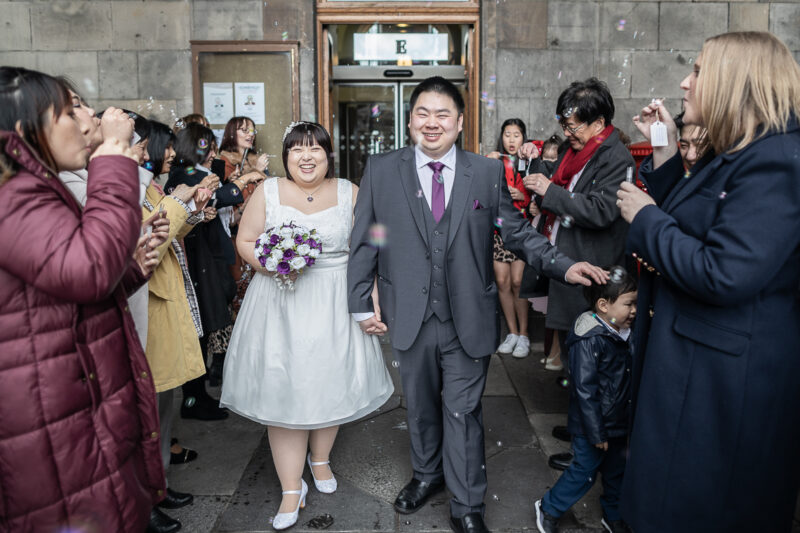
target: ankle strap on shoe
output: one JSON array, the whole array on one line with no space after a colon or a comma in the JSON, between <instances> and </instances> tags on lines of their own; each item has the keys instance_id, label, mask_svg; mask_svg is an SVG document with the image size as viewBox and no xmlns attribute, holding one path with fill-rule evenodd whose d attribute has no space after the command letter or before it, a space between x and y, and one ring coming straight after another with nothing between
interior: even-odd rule
<instances>
[{"instance_id":1,"label":"ankle strap on shoe","mask_svg":"<svg viewBox=\"0 0 800 533\"><path fill-rule=\"evenodd\" d=\"M300 490L296 490L282 491L283 496L284 495L289 494L302 494L302 487Z\"/></svg>"},{"instance_id":2,"label":"ankle strap on shoe","mask_svg":"<svg viewBox=\"0 0 800 533\"><path fill-rule=\"evenodd\" d=\"M321 462L310 462L310 465L313 466L317 466L326 465L330 464L330 461L325 461Z\"/></svg>"}]
</instances>

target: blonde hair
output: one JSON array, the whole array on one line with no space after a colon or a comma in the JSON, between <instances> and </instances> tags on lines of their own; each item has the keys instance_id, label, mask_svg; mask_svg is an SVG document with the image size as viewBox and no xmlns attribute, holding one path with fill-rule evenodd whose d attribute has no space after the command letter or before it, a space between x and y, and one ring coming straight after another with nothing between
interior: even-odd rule
<instances>
[{"instance_id":1,"label":"blonde hair","mask_svg":"<svg viewBox=\"0 0 800 533\"><path fill-rule=\"evenodd\" d=\"M702 51L702 62L698 78L700 111L708 134L708 141L718 153L738 151L769 132L785 132L792 115L800 116L800 67L785 44L769 32L732 32L711 37L705 41Z\"/></svg>"}]
</instances>

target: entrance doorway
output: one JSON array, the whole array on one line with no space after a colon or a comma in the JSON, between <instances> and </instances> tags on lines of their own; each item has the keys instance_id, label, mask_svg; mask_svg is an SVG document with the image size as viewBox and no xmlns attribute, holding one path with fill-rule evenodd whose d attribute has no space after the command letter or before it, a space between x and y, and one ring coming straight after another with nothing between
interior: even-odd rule
<instances>
[{"instance_id":1,"label":"entrance doorway","mask_svg":"<svg viewBox=\"0 0 800 533\"><path fill-rule=\"evenodd\" d=\"M466 89L463 67L444 67L433 68L429 67L412 67L403 69L379 67L334 68L332 95L332 122L331 133L335 143L337 175L359 184L368 156L394 150L410 144L408 126L410 109L408 104L411 94L418 83L429 76L439 75L452 80L465 96ZM462 148L464 135L456 141Z\"/></svg>"},{"instance_id":2,"label":"entrance doorway","mask_svg":"<svg viewBox=\"0 0 800 533\"><path fill-rule=\"evenodd\" d=\"M412 12L391 12L387 2L372 15L350 2L349 14L327 1L318 3L319 102L319 120L330 132L334 143L335 165L338 176L359 184L369 155L390 151L410 144L407 125L409 116L408 101L412 91L419 82L431 76L441 76L453 82L461 91L465 99L464 129L458 141L459 145L468 150L476 151L478 143L478 106L477 81L479 14L477 2L451 2L448 6L426 7L430 2L422 3Z\"/></svg>"}]
</instances>

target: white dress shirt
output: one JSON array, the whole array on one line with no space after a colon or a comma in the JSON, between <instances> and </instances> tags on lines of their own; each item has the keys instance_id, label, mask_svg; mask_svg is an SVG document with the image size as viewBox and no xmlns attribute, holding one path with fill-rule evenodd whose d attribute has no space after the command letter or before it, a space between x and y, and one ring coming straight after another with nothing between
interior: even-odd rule
<instances>
[{"instance_id":1,"label":"white dress shirt","mask_svg":"<svg viewBox=\"0 0 800 533\"><path fill-rule=\"evenodd\" d=\"M428 207L431 208L433 169L428 166L428 163L436 160L425 154L417 144L414 148L415 156L415 162L420 188L426 200ZM447 153L441 158L437 160L445 165L442 170L442 177L444 181L444 187L445 209L448 205L455 178L456 149L454 144ZM360 313L351 313L354 319L357 323L370 318L375 314L372 312L362 312Z\"/></svg>"}]
</instances>

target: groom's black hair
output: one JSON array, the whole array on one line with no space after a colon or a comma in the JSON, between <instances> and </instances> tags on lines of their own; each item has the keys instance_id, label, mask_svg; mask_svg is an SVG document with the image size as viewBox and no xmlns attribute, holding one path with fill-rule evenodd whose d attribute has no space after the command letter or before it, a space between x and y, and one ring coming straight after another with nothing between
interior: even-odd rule
<instances>
[{"instance_id":1,"label":"groom's black hair","mask_svg":"<svg viewBox=\"0 0 800 533\"><path fill-rule=\"evenodd\" d=\"M427 92L435 92L449 96L455 103L459 114L463 114L465 107L464 99L456 86L451 82L439 76L433 76L424 80L417 85L410 96L409 105L409 109L413 111L416 102L420 94Z\"/></svg>"}]
</instances>

